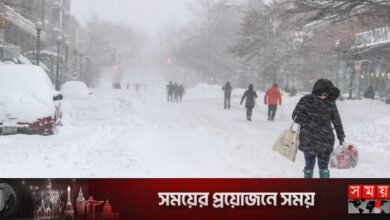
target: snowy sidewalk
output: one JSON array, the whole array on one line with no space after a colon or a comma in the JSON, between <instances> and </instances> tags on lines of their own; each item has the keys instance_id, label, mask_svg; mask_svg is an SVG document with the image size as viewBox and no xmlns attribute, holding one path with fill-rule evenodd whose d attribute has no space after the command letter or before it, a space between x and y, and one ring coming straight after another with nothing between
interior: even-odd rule
<instances>
[{"instance_id":1,"label":"snowy sidewalk","mask_svg":"<svg viewBox=\"0 0 390 220\"><path fill-rule=\"evenodd\" d=\"M284 97L283 106L278 109L276 121L272 123L266 120L266 107L263 103L263 94L259 94L258 104L254 110L252 123L245 120L245 109L239 105L241 90L234 90L232 108L228 111L223 110L221 87L201 85L188 90L182 104L166 103L164 87L138 94L131 90L95 89L91 99L82 101L64 100L63 104L64 118L64 126L59 128L57 134L52 136L18 135L0 137L0 172L2 177L251 177L301 177L304 164L303 155L299 151L295 164L272 152L272 145L281 132L290 125L292 111L300 97ZM331 177L390 177L390 173L386 164L390 155L390 138L387 134L390 124L390 106L374 101L363 100L338 102L338 106L340 111L348 141L356 144L361 154L358 167L350 170L331 170ZM319 176L316 169L315 177Z\"/></svg>"}]
</instances>

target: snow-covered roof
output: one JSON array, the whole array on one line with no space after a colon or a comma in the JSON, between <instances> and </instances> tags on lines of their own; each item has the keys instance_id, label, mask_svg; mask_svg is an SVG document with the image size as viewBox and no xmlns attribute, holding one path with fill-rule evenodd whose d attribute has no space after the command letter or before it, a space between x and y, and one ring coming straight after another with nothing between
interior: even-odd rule
<instances>
[{"instance_id":1,"label":"snow-covered roof","mask_svg":"<svg viewBox=\"0 0 390 220\"><path fill-rule=\"evenodd\" d=\"M35 24L30 20L24 17L18 13L12 8L6 5L5 8L5 17L7 21L12 23L28 33L34 36L36 36L37 32ZM46 38L46 33L43 31L42 30L41 35L42 40L45 40Z\"/></svg>"}]
</instances>

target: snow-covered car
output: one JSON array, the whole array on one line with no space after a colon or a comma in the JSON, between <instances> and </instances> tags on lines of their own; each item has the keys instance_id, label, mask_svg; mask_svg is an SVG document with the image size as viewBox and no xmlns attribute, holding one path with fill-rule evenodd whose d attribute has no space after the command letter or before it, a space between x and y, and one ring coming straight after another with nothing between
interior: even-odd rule
<instances>
[{"instance_id":1,"label":"snow-covered car","mask_svg":"<svg viewBox=\"0 0 390 220\"><path fill-rule=\"evenodd\" d=\"M62 115L61 106L62 94L55 90L51 81L46 73L41 67L34 65L0 65L0 134L8 134L23 133L34 134L49 135L54 133L55 126L61 124Z\"/></svg>"},{"instance_id":2,"label":"snow-covered car","mask_svg":"<svg viewBox=\"0 0 390 220\"><path fill-rule=\"evenodd\" d=\"M63 95L65 99L85 99L89 97L92 94L84 82L80 81L67 81L62 85L61 92Z\"/></svg>"}]
</instances>

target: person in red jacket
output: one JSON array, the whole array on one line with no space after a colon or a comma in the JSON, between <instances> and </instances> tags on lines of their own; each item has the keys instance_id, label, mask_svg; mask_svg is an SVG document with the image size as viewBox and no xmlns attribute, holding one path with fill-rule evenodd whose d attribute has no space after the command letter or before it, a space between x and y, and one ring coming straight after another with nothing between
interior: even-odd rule
<instances>
[{"instance_id":1,"label":"person in red jacket","mask_svg":"<svg viewBox=\"0 0 390 220\"><path fill-rule=\"evenodd\" d=\"M281 105L282 103L281 93L280 92L276 83L274 83L272 87L267 90L265 95L264 98L264 102L267 106L268 103L268 121L272 121L274 120L277 108L277 104Z\"/></svg>"}]
</instances>

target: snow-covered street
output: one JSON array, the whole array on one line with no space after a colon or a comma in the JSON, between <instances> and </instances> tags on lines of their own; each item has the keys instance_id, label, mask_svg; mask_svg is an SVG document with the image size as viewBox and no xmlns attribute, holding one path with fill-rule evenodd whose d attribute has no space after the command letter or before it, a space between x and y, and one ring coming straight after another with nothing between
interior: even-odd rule
<instances>
[{"instance_id":1,"label":"snow-covered street","mask_svg":"<svg viewBox=\"0 0 390 220\"><path fill-rule=\"evenodd\" d=\"M228 111L223 110L223 94L220 87L201 84L193 88L188 89L182 104L166 103L165 84L157 84L138 94L132 89L115 90L107 86L93 90L93 94L88 100L63 100L63 126L57 128L57 134L52 136L22 135L0 136L0 172L3 177L157 177L295 177L301 177L304 164L303 154L299 151L295 164L272 151L272 145L282 131L288 128L291 122L291 113L300 97L283 97L283 104L278 110L275 122L267 122L266 117L266 107L263 102L264 93L260 93L253 115L253 122L245 121L245 109L238 104L244 89L235 89L233 93L232 108ZM337 102L343 122L346 135L346 141L356 144L360 152L360 159L358 167L350 170L339 170L331 169L331 177L390 177L390 171L387 164L390 157L390 139L388 132L390 125L390 106L374 100ZM314 176L318 177L317 167Z\"/></svg>"}]
</instances>

